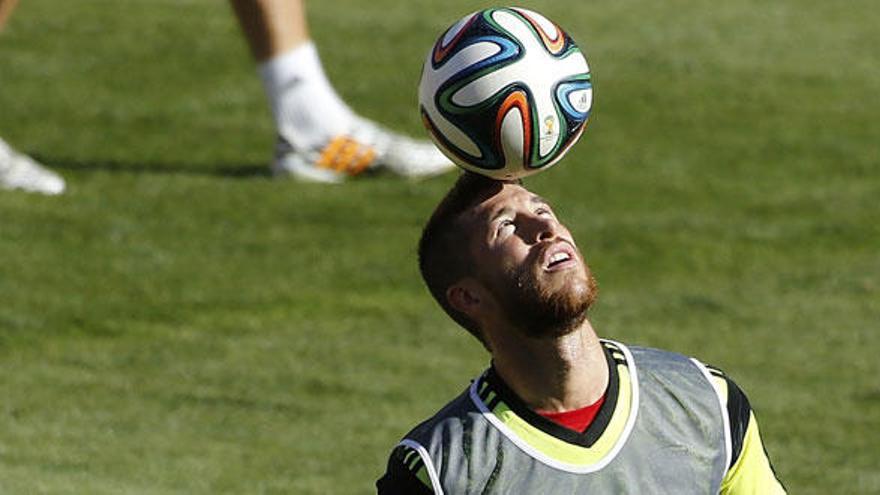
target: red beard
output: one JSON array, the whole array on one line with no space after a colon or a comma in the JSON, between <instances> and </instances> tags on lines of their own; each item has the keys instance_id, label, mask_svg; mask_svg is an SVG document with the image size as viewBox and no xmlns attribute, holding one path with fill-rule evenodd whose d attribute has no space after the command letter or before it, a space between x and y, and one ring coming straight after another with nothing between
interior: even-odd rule
<instances>
[{"instance_id":1,"label":"red beard","mask_svg":"<svg viewBox=\"0 0 880 495\"><path fill-rule=\"evenodd\" d=\"M534 338L546 338L562 336L575 330L586 318L588 310L596 300L598 289L595 279L586 264L582 264L582 270L549 274L532 264L526 264L519 268L504 274L505 281L500 286L500 301L512 323L519 328L527 335Z\"/></svg>"}]
</instances>

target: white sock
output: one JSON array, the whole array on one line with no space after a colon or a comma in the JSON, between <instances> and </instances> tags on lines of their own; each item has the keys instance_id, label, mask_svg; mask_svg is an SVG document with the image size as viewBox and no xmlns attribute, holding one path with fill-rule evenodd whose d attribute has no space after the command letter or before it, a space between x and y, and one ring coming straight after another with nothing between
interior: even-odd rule
<instances>
[{"instance_id":1,"label":"white sock","mask_svg":"<svg viewBox=\"0 0 880 495\"><path fill-rule=\"evenodd\" d=\"M354 113L337 94L323 70L315 45L310 41L290 51L272 58L260 64L258 70L266 92L278 132L297 147L310 148L322 147L335 136L349 132L354 118Z\"/></svg>"}]
</instances>

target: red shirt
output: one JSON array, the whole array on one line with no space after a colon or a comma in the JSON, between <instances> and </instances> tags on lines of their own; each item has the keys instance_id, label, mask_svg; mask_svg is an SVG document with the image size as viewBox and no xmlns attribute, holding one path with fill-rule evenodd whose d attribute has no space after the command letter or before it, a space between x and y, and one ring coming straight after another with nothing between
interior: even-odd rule
<instances>
[{"instance_id":1,"label":"red shirt","mask_svg":"<svg viewBox=\"0 0 880 495\"><path fill-rule=\"evenodd\" d=\"M569 411L559 412L535 411L540 415L564 427L575 431L581 433L587 429L594 419L605 400L604 394L594 403L585 407Z\"/></svg>"}]
</instances>

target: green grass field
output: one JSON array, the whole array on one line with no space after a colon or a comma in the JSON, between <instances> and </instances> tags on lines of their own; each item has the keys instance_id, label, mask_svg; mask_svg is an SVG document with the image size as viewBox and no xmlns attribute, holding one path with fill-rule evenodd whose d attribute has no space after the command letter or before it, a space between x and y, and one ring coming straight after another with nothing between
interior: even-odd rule
<instances>
[{"instance_id":1,"label":"green grass field","mask_svg":"<svg viewBox=\"0 0 880 495\"><path fill-rule=\"evenodd\" d=\"M451 175L415 184L383 176L334 187L272 181L266 172L274 135L260 84L227 4L208 0L31 0L23 2L0 39L0 136L64 174L70 193L56 199L0 191L0 494L236 493L369 494L392 446L409 428L437 410L487 364L486 354L436 308L416 273L415 245L423 222L455 177ZM560 21L586 50L595 76L596 102L589 130L563 163L526 183L553 202L576 236L602 286L593 322L602 336L689 353L728 371L750 395L777 471L793 494L880 494L880 64L880 11L872 1L628 2L529 2L524 4ZM423 55L440 31L463 14L488 4L453 1L343 1L311 3L312 30L332 80L356 109L401 131L423 136L415 107L415 89Z\"/></svg>"}]
</instances>

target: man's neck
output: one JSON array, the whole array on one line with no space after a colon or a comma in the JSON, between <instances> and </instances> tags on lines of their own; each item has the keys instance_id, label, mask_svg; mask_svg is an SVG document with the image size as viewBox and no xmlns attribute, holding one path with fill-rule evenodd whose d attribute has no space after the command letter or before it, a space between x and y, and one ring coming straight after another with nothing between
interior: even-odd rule
<instances>
[{"instance_id":1,"label":"man's neck","mask_svg":"<svg viewBox=\"0 0 880 495\"><path fill-rule=\"evenodd\" d=\"M562 337L542 339L530 338L514 332L505 332L506 338L500 342L493 342L492 349L493 364L498 374L513 391L534 410L561 412L580 408L594 403L603 395L608 383L609 370L601 343L587 319L576 330Z\"/></svg>"}]
</instances>

